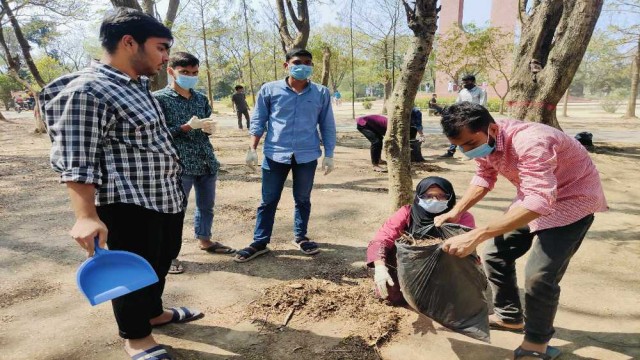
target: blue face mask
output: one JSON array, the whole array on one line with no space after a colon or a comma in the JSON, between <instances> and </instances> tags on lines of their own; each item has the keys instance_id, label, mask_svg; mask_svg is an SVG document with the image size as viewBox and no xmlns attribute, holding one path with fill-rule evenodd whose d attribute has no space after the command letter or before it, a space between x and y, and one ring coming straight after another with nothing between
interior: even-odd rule
<instances>
[{"instance_id":1,"label":"blue face mask","mask_svg":"<svg viewBox=\"0 0 640 360\"><path fill-rule=\"evenodd\" d=\"M477 147L466 152L465 152L461 146L458 146L458 148L462 154L466 156L470 159L485 157L492 153L495 149L495 144L492 146L488 144L490 138L488 134L488 136L487 143L484 144Z\"/></svg>"},{"instance_id":2,"label":"blue face mask","mask_svg":"<svg viewBox=\"0 0 640 360\"><path fill-rule=\"evenodd\" d=\"M441 201L436 199L427 199L419 198L418 205L426 211L432 214L438 214L444 212L448 207L448 200Z\"/></svg>"},{"instance_id":3,"label":"blue face mask","mask_svg":"<svg viewBox=\"0 0 640 360\"><path fill-rule=\"evenodd\" d=\"M175 78L175 83L179 86L184 89L193 89L197 83L198 81L198 77L196 76L190 76L182 75L178 74Z\"/></svg>"},{"instance_id":4,"label":"blue face mask","mask_svg":"<svg viewBox=\"0 0 640 360\"><path fill-rule=\"evenodd\" d=\"M306 80L311 77L311 76L313 72L313 67L308 65L298 64L300 65L289 65L289 72L292 77L297 80Z\"/></svg>"}]
</instances>

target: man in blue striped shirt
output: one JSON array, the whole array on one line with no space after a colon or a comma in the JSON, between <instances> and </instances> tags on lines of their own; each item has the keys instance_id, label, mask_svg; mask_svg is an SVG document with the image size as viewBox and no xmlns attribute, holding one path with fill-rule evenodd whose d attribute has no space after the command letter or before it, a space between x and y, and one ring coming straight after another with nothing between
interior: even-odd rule
<instances>
[{"instance_id":1,"label":"man in blue striped shirt","mask_svg":"<svg viewBox=\"0 0 640 360\"><path fill-rule=\"evenodd\" d=\"M246 262L269 251L266 245L270 242L276 210L289 171L293 172L293 194L295 202L294 225L294 243L304 254L311 255L319 252L318 246L306 236L311 206L310 197L317 165L317 159L322 156L321 139L324 152L322 167L326 175L333 170L333 156L336 140L336 128L332 109L330 91L324 86L309 81L313 70L312 54L303 49L292 49L286 55L284 67L290 74L285 79L267 83L261 87L250 125L251 144L247 156L247 165L252 166L258 165L257 147L262 136L266 132L264 144L264 158L262 164L262 201L258 209L253 241L249 246L238 252L235 261Z\"/></svg>"}]
</instances>

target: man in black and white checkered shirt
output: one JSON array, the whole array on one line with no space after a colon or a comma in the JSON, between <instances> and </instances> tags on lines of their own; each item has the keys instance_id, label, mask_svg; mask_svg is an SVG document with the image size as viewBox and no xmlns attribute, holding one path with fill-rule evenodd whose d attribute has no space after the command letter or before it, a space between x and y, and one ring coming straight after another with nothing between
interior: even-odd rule
<instances>
[{"instance_id":1,"label":"man in black and white checkered shirt","mask_svg":"<svg viewBox=\"0 0 640 360\"><path fill-rule=\"evenodd\" d=\"M157 344L151 335L152 325L194 320L204 315L197 310L182 308L164 309L161 298L167 273L172 260L180 251L184 213L184 197L180 179L182 168L160 106L150 92L148 76L157 74L167 60L172 38L171 31L152 17L135 10L120 8L105 18L99 31L104 54L100 62L93 62L89 68L59 78L44 88L40 95L41 109L52 141L51 162L53 169L61 174L61 181L67 186L76 217L71 235L91 256L94 251L94 238L98 237L101 248L107 243L110 249L130 251L144 257L152 265L160 280L155 284L113 300L113 308L120 334L125 339L125 349L131 357L143 357L153 353L154 358L169 358L164 349Z\"/></svg>"}]
</instances>

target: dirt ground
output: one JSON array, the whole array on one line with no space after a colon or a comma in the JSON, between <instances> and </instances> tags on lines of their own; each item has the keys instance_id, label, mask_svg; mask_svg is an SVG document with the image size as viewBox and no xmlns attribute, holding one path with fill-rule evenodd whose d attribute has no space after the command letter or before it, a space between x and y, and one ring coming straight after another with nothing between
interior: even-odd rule
<instances>
[{"instance_id":1,"label":"dirt ground","mask_svg":"<svg viewBox=\"0 0 640 360\"><path fill-rule=\"evenodd\" d=\"M370 171L368 143L355 129L350 119L350 103L336 109L340 136L335 154L336 170L327 177L317 172L309 236L321 244L322 252L313 258L301 255L291 244L293 202L289 180L278 210L270 254L245 264L234 263L229 255L212 255L199 250L193 238L193 206L188 208L181 254L187 272L169 276L164 298L166 306L192 306L207 313L203 319L188 324L172 325L154 330L155 337L179 359L508 359L522 337L513 333L492 332L492 344L482 343L444 329L440 325L405 308L393 308L372 298L372 287L364 261L367 242L389 214L386 175ZM65 188L57 183L57 175L48 167L49 137L33 134L30 113L5 112L10 122L0 122L0 346L2 359L126 359L108 303L91 307L76 288L75 272L85 255L67 233L74 221ZM606 114L595 105L571 105L569 118L559 120L569 135L584 130L593 132L598 146L592 156L600 172L611 211L599 214L563 280L555 336L551 343L563 350L563 360L576 359L622 360L640 358L640 284L637 273L640 253L640 165L640 123ZM223 167L219 177L214 224L214 239L240 249L250 242L260 195L260 175L243 165L248 139L246 133L234 129L235 120L229 109L220 109L220 131L211 138ZM438 132L437 118L424 119L428 136L423 152L429 162L414 167L414 182L430 174L448 177L461 195L473 174L474 164L459 157L445 160L436 158L445 150L446 140ZM471 210L480 225L501 214L516 192L503 178L488 197ZM369 114L379 111L381 105L377 102ZM519 261L520 274L525 261ZM358 115L365 111L357 105Z\"/></svg>"}]
</instances>

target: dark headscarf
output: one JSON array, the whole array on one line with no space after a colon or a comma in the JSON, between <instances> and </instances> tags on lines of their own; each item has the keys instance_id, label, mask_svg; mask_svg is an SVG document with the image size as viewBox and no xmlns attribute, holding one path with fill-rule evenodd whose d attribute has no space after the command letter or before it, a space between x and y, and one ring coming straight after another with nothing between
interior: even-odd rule
<instances>
[{"instance_id":1,"label":"dark headscarf","mask_svg":"<svg viewBox=\"0 0 640 360\"><path fill-rule=\"evenodd\" d=\"M417 234L424 233L424 231L419 231L422 229L433 224L434 217L449 211L456 205L456 196L452 184L447 180L443 178L435 176L425 178L419 182L416 188L416 193L411 208L411 212L409 224L409 233L416 237ZM428 212L419 206L419 196L426 192L433 184L439 187L450 196L446 210L440 213L434 214ZM419 238L423 236L418 236Z\"/></svg>"}]
</instances>

